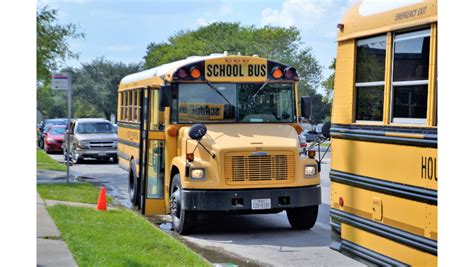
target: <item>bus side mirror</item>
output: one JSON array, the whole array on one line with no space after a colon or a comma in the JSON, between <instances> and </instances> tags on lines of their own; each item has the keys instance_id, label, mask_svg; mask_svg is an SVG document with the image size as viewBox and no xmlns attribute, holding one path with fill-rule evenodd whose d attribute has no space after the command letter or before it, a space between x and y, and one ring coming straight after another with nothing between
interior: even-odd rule
<instances>
[{"instance_id":1,"label":"bus side mirror","mask_svg":"<svg viewBox=\"0 0 474 267\"><path fill-rule=\"evenodd\" d=\"M205 125L201 124L194 124L190 129L188 133L189 137L194 140L198 140L198 141L202 139L202 137L204 137L207 131L207 129Z\"/></svg>"},{"instance_id":2,"label":"bus side mirror","mask_svg":"<svg viewBox=\"0 0 474 267\"><path fill-rule=\"evenodd\" d=\"M170 107L171 101L171 86L169 85L164 85L160 87L159 92L159 110L163 112L165 109L165 107Z\"/></svg>"},{"instance_id":3,"label":"bus side mirror","mask_svg":"<svg viewBox=\"0 0 474 267\"><path fill-rule=\"evenodd\" d=\"M310 118L312 114L312 104L311 97L309 96L302 96L301 99L301 116L305 118Z\"/></svg>"},{"instance_id":4,"label":"bus side mirror","mask_svg":"<svg viewBox=\"0 0 474 267\"><path fill-rule=\"evenodd\" d=\"M330 133L331 123L329 122L327 122L323 124L322 128L321 133L323 136L324 137L328 139L330 138Z\"/></svg>"}]
</instances>

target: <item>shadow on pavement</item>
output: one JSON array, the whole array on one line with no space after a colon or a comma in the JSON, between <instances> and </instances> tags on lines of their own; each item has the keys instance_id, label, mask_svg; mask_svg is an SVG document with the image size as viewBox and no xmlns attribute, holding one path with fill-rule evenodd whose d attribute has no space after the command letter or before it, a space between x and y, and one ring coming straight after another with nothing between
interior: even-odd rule
<instances>
[{"instance_id":1,"label":"shadow on pavement","mask_svg":"<svg viewBox=\"0 0 474 267\"><path fill-rule=\"evenodd\" d=\"M285 247L285 250L290 251L292 247L328 246L330 242L330 231L321 227L317 223L311 230L293 230L287 220L286 213L282 212L277 214L241 215L211 214L203 214L199 216L198 224L194 234L189 237L242 245L263 245L280 246ZM321 210L328 209L328 205L322 203L318 217L318 223L327 224L328 216Z\"/></svg>"}]
</instances>

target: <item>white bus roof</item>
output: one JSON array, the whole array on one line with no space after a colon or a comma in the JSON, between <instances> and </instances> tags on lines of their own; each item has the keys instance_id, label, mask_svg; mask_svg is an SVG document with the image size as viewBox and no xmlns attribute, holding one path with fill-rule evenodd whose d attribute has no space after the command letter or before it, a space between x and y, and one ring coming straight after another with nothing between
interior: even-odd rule
<instances>
[{"instance_id":1,"label":"white bus roof","mask_svg":"<svg viewBox=\"0 0 474 267\"><path fill-rule=\"evenodd\" d=\"M139 81L159 76L162 76L171 71L177 69L182 66L184 66L188 64L193 63L212 58L225 57L227 54L212 54L208 56L191 56L185 59L176 61L136 73L125 76L121 81L121 84L125 84Z\"/></svg>"}]
</instances>

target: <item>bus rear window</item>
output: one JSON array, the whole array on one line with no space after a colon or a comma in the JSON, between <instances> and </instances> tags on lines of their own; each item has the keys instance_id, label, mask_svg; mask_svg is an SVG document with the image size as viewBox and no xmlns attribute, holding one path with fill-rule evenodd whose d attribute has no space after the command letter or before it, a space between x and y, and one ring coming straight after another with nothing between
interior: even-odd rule
<instances>
[{"instance_id":1,"label":"bus rear window","mask_svg":"<svg viewBox=\"0 0 474 267\"><path fill-rule=\"evenodd\" d=\"M355 85L356 93L356 121L383 121L383 105L385 77L386 40L386 35L357 40L356 75L356 81Z\"/></svg>"},{"instance_id":2,"label":"bus rear window","mask_svg":"<svg viewBox=\"0 0 474 267\"><path fill-rule=\"evenodd\" d=\"M392 95L392 122L397 123L410 123L421 124L426 123L427 111L428 79L430 41L430 29L411 32L395 34L394 43Z\"/></svg>"}]
</instances>

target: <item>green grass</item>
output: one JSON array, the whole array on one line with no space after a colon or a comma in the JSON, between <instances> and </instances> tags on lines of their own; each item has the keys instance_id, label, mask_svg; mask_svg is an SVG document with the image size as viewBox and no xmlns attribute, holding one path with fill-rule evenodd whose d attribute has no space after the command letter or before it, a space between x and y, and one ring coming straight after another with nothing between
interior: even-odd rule
<instances>
[{"instance_id":1,"label":"green grass","mask_svg":"<svg viewBox=\"0 0 474 267\"><path fill-rule=\"evenodd\" d=\"M55 205L47 208L56 224L79 266L208 266L210 265L181 243L162 232L142 217L135 214L125 209L118 209L105 212L99 212L89 208Z\"/></svg>"},{"instance_id":2,"label":"green grass","mask_svg":"<svg viewBox=\"0 0 474 267\"><path fill-rule=\"evenodd\" d=\"M53 159L43 151L41 149L37 148L37 169L48 170L62 171L66 171L66 165L58 163L57 161Z\"/></svg>"},{"instance_id":3,"label":"green grass","mask_svg":"<svg viewBox=\"0 0 474 267\"><path fill-rule=\"evenodd\" d=\"M97 203L98 198L100 190L99 188L91 184L87 183L71 183L67 184L37 184L37 190L42 198L45 199L60 200L65 201L87 203ZM112 198L107 195L107 203L112 203Z\"/></svg>"}]
</instances>

